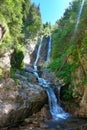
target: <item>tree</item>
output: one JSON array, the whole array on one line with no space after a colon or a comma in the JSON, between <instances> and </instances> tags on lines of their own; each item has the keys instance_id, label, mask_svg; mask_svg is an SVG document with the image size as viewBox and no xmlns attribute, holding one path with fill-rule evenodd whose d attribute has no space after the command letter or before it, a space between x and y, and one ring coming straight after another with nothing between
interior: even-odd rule
<instances>
[{"instance_id":1,"label":"tree","mask_svg":"<svg viewBox=\"0 0 87 130\"><path fill-rule=\"evenodd\" d=\"M29 12L27 12L26 17L25 19L24 17L24 26L23 30L25 34L25 38L27 38L28 39L37 35L41 28L41 23L42 25L40 11L38 5L37 7L34 3L32 4L31 4L29 8Z\"/></svg>"}]
</instances>

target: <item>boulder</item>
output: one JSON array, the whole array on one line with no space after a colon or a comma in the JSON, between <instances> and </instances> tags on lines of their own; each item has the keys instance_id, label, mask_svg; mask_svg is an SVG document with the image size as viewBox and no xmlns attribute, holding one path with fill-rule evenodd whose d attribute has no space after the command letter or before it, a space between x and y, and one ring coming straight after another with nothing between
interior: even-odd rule
<instances>
[{"instance_id":1,"label":"boulder","mask_svg":"<svg viewBox=\"0 0 87 130\"><path fill-rule=\"evenodd\" d=\"M25 71L32 73L34 72L34 69L30 66L26 66L25 69Z\"/></svg>"},{"instance_id":2,"label":"boulder","mask_svg":"<svg viewBox=\"0 0 87 130\"><path fill-rule=\"evenodd\" d=\"M37 79L35 75L32 73L24 72L23 74L17 73L15 73L15 75L16 79L20 79L21 83L23 81L24 82L25 80L27 84L29 82L33 83L37 83Z\"/></svg>"},{"instance_id":3,"label":"boulder","mask_svg":"<svg viewBox=\"0 0 87 130\"><path fill-rule=\"evenodd\" d=\"M22 81L18 80L20 81L16 84L13 79L9 78L7 79L2 79L4 80L0 82L0 128L4 126L4 127L12 124L15 123L22 121L27 117L28 117L34 113L38 112L40 110L47 100L47 96L44 90L41 86L29 83L30 82L25 81L21 83L20 82Z\"/></svg>"}]
</instances>

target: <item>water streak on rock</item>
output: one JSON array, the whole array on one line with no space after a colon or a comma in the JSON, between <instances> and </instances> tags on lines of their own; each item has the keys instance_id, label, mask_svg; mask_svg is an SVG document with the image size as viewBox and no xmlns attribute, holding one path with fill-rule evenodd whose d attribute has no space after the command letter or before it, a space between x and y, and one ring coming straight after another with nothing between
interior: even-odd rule
<instances>
[{"instance_id":1,"label":"water streak on rock","mask_svg":"<svg viewBox=\"0 0 87 130\"><path fill-rule=\"evenodd\" d=\"M77 21L75 26L74 35L74 37L77 31L78 25L79 24L82 12L85 0L82 0L81 6L78 14Z\"/></svg>"}]
</instances>

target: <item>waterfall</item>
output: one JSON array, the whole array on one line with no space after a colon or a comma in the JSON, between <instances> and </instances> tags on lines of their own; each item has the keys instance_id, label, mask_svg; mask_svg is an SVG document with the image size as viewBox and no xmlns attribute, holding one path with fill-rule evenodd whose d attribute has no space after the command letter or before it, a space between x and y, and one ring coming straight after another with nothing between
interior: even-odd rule
<instances>
[{"instance_id":1,"label":"waterfall","mask_svg":"<svg viewBox=\"0 0 87 130\"><path fill-rule=\"evenodd\" d=\"M51 55L52 42L51 41L52 39L50 34L49 39L48 46L47 57L47 61L50 59Z\"/></svg>"},{"instance_id":2,"label":"waterfall","mask_svg":"<svg viewBox=\"0 0 87 130\"><path fill-rule=\"evenodd\" d=\"M60 85L56 85L57 90L58 94L58 102L60 105Z\"/></svg>"},{"instance_id":3,"label":"waterfall","mask_svg":"<svg viewBox=\"0 0 87 130\"><path fill-rule=\"evenodd\" d=\"M46 86L46 90L48 97L49 102L50 112L54 120L62 119L66 119L69 115L66 113L64 111L57 101L56 95L55 94L52 88L50 87L52 86L48 86L47 88Z\"/></svg>"},{"instance_id":4,"label":"waterfall","mask_svg":"<svg viewBox=\"0 0 87 130\"><path fill-rule=\"evenodd\" d=\"M34 61L34 65L35 67L37 63L40 56L41 47L42 47L43 36L42 35L40 42L37 53L35 63Z\"/></svg>"},{"instance_id":5,"label":"waterfall","mask_svg":"<svg viewBox=\"0 0 87 130\"><path fill-rule=\"evenodd\" d=\"M42 47L43 35L40 40L40 42L37 52L36 58L33 66L34 66L34 70L35 72L34 73L37 78L39 77L38 73L36 72L38 71L37 67L37 63L39 59L40 55L41 47Z\"/></svg>"},{"instance_id":6,"label":"waterfall","mask_svg":"<svg viewBox=\"0 0 87 130\"><path fill-rule=\"evenodd\" d=\"M77 21L75 26L74 35L75 36L78 26L82 12L85 0L82 0L81 6L78 14Z\"/></svg>"},{"instance_id":7,"label":"waterfall","mask_svg":"<svg viewBox=\"0 0 87 130\"><path fill-rule=\"evenodd\" d=\"M48 96L48 100L50 111L51 114L54 120L62 119L66 119L69 115L66 113L64 111L61 106L60 106L58 102L55 94L52 88L51 87L51 83L49 81L39 77L37 66L37 63L40 57L40 55L42 44L42 39L41 37L41 42L38 48L38 49L35 62L34 63L34 73L38 80L39 84L43 87L44 87L44 88L46 91ZM52 45L51 40L51 35L49 38L49 43L47 53L47 61L50 57L51 53L51 43Z\"/></svg>"}]
</instances>

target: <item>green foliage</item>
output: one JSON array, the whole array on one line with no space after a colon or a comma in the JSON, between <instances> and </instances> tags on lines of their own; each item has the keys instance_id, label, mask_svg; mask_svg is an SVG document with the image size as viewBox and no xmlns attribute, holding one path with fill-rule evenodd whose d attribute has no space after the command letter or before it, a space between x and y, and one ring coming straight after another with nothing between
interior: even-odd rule
<instances>
[{"instance_id":1,"label":"green foliage","mask_svg":"<svg viewBox=\"0 0 87 130\"><path fill-rule=\"evenodd\" d=\"M63 17L55 23L54 29L52 35L53 46L52 51L52 60L49 66L51 70L55 72L55 74L59 77L57 78L63 79L63 81L67 83L71 83L72 81L72 73L75 72L78 67L81 66L85 78L87 77L87 73L84 67L82 59L83 58L85 62L87 55L87 16L87 7L86 9L87 4L87 0L85 2L83 10L81 17L76 34L74 34L74 31L76 23L79 10L81 5L81 1L77 0L71 3L68 9L66 9L66 10Z\"/></svg>"},{"instance_id":2,"label":"green foliage","mask_svg":"<svg viewBox=\"0 0 87 130\"><path fill-rule=\"evenodd\" d=\"M20 68L22 64L22 59L23 61L24 56L23 52L19 50L14 50L14 51L11 57L11 64L12 68Z\"/></svg>"},{"instance_id":3,"label":"green foliage","mask_svg":"<svg viewBox=\"0 0 87 130\"><path fill-rule=\"evenodd\" d=\"M35 6L37 5L31 3L31 0L1 0L0 3L0 25L5 29L5 33L3 37L1 42L0 43L0 57L7 51L9 51L9 49L13 49L15 50L13 54L12 53L11 62L12 67L20 68L23 64L22 59L23 61L25 49L24 48L24 44L26 40L26 38L28 39L32 37L33 39L39 33L41 26L41 19L40 10L39 6Z\"/></svg>"},{"instance_id":4,"label":"green foliage","mask_svg":"<svg viewBox=\"0 0 87 130\"><path fill-rule=\"evenodd\" d=\"M8 49L9 51L10 45L9 43L11 42L11 37L9 31L9 29L5 20L4 16L0 13L0 23L1 27L3 27L4 34L3 35L2 41L0 43L0 58L4 52L5 53Z\"/></svg>"},{"instance_id":5,"label":"green foliage","mask_svg":"<svg viewBox=\"0 0 87 130\"><path fill-rule=\"evenodd\" d=\"M7 27L5 26L7 26L6 23L5 19L2 13L0 13L0 24L4 23L3 24L3 26Z\"/></svg>"},{"instance_id":6,"label":"green foliage","mask_svg":"<svg viewBox=\"0 0 87 130\"><path fill-rule=\"evenodd\" d=\"M35 35L36 37L39 32L41 28L41 22L42 24L41 19L41 18L39 6L37 6L33 3L34 4L30 4L30 7L28 3L27 5L28 2L25 4L25 2L23 6L24 8L23 7L24 15L23 20L24 24L23 31L25 33L25 37L26 39L33 38ZM28 7L29 10L26 9L25 6L29 6ZM25 12L27 12L26 14L25 16Z\"/></svg>"},{"instance_id":7,"label":"green foliage","mask_svg":"<svg viewBox=\"0 0 87 130\"><path fill-rule=\"evenodd\" d=\"M36 4L31 4L31 1L30 0L26 1L28 0L19 0L21 1L15 0L16 1L12 0L2 0L4 1L0 1L0 22L3 26L5 25L7 26L9 31L9 36L12 38L10 39L9 37L5 39L4 41L5 43L9 42L16 46L16 45L24 42L24 35L26 36L25 38L29 38L31 35L32 37L36 36L40 29L41 25L41 18L39 6L34 5ZM6 39L9 39L7 42ZM7 32L7 27L6 30Z\"/></svg>"},{"instance_id":8,"label":"green foliage","mask_svg":"<svg viewBox=\"0 0 87 130\"><path fill-rule=\"evenodd\" d=\"M63 99L66 100L71 100L72 98L72 92L73 94L72 88L69 87L65 92L63 96Z\"/></svg>"},{"instance_id":9,"label":"green foliage","mask_svg":"<svg viewBox=\"0 0 87 130\"><path fill-rule=\"evenodd\" d=\"M22 25L23 27L22 22L23 24L22 20L23 16L22 12L22 8L23 0L17 1L19 0L12 1L14 0L2 0L4 1L0 1L0 24L4 27L5 31L5 34L0 44L0 56L1 56L7 51L21 42L22 44L23 40L21 37Z\"/></svg>"},{"instance_id":10,"label":"green foliage","mask_svg":"<svg viewBox=\"0 0 87 130\"><path fill-rule=\"evenodd\" d=\"M47 38L51 32L51 24L47 22L44 24L43 25L42 33L44 36L45 37Z\"/></svg>"},{"instance_id":11,"label":"green foliage","mask_svg":"<svg viewBox=\"0 0 87 130\"><path fill-rule=\"evenodd\" d=\"M11 41L12 41L11 37L9 33L6 33L4 38L0 45L0 57L6 52L10 50L12 45Z\"/></svg>"},{"instance_id":12,"label":"green foliage","mask_svg":"<svg viewBox=\"0 0 87 130\"><path fill-rule=\"evenodd\" d=\"M66 51L67 52L62 52L62 55L57 58L56 58L52 61L51 62L49 65L50 69L55 72L56 76L61 79L64 79L62 80L66 83L70 83L71 81L71 73L75 71L75 70L79 65L79 61L77 60L77 56L75 50L77 49L74 49L74 46L70 46ZM71 53L72 52L72 50L75 55L75 57L73 57Z\"/></svg>"},{"instance_id":13,"label":"green foliage","mask_svg":"<svg viewBox=\"0 0 87 130\"><path fill-rule=\"evenodd\" d=\"M15 75L16 69L15 68L11 68L10 70L10 74L13 79L14 77L14 73Z\"/></svg>"},{"instance_id":14,"label":"green foliage","mask_svg":"<svg viewBox=\"0 0 87 130\"><path fill-rule=\"evenodd\" d=\"M3 15L5 19L7 24L8 24L9 30L11 34L12 37L16 36L14 37L16 37L20 34L22 27L22 16L23 18L22 11L22 6L23 0L17 1L19 0L12 1L14 0L2 0L4 1L0 3L0 11L2 15Z\"/></svg>"}]
</instances>

